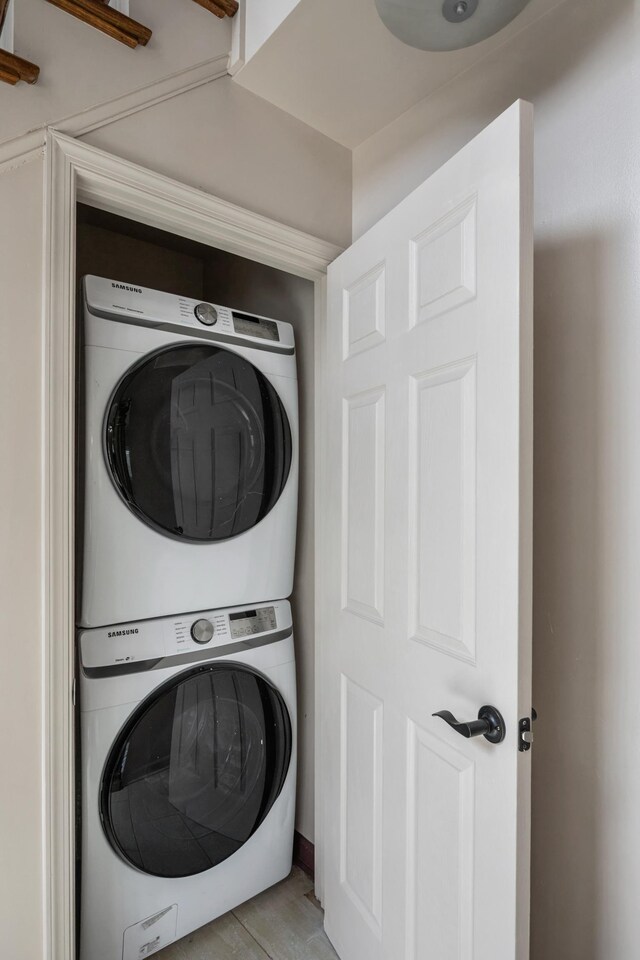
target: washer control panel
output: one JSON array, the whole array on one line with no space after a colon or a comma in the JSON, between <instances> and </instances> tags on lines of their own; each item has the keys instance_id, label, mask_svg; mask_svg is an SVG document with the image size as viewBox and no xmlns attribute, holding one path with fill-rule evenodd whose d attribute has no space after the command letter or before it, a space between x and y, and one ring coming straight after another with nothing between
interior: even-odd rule
<instances>
[{"instance_id":1,"label":"washer control panel","mask_svg":"<svg viewBox=\"0 0 640 960\"><path fill-rule=\"evenodd\" d=\"M287 601L280 601L266 605L247 608L235 608L124 624L108 627L89 629L80 633L80 649L82 666L87 668L125 666L133 666L134 662L156 660L209 649L213 653L216 648L231 644L240 644L262 634L267 635L291 627L291 611Z\"/></svg>"},{"instance_id":2,"label":"washer control panel","mask_svg":"<svg viewBox=\"0 0 640 960\"><path fill-rule=\"evenodd\" d=\"M182 653L206 645L213 647L265 633L273 632L282 627L274 604L268 606L234 610L209 612L199 617L184 617L167 619L165 629L165 656Z\"/></svg>"}]
</instances>

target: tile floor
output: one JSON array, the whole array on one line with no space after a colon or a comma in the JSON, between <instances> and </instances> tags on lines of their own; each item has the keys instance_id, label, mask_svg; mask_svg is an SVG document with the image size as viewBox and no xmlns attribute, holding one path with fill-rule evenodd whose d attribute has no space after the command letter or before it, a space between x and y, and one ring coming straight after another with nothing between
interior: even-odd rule
<instances>
[{"instance_id":1,"label":"tile floor","mask_svg":"<svg viewBox=\"0 0 640 960\"><path fill-rule=\"evenodd\" d=\"M294 868L289 878L227 914L156 954L159 960L339 960L323 930L322 911L314 897L312 881L298 868Z\"/></svg>"}]
</instances>

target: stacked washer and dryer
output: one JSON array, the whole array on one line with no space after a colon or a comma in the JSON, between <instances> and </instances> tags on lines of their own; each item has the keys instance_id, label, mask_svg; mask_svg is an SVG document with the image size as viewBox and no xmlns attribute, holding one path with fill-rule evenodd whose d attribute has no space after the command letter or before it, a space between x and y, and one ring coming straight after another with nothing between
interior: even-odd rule
<instances>
[{"instance_id":1,"label":"stacked washer and dryer","mask_svg":"<svg viewBox=\"0 0 640 960\"><path fill-rule=\"evenodd\" d=\"M80 960L141 960L287 876L291 866L295 802L296 690L290 595L293 581L298 479L297 379L293 331L289 324L102 278L84 278L82 447L78 636L81 754Z\"/></svg>"}]
</instances>

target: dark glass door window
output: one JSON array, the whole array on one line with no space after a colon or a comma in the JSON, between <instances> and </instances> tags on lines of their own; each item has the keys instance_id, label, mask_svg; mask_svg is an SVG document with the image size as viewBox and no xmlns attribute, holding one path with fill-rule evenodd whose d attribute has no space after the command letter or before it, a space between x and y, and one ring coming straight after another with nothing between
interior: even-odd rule
<instances>
[{"instance_id":1,"label":"dark glass door window","mask_svg":"<svg viewBox=\"0 0 640 960\"><path fill-rule=\"evenodd\" d=\"M106 424L106 455L116 487L128 506L149 525L170 536L191 541L220 541L242 534L260 521L274 507L288 479L292 453L291 429L283 406L271 383L247 360L223 348L187 344L156 351L130 370L118 386L108 410Z\"/></svg>"},{"instance_id":2,"label":"dark glass door window","mask_svg":"<svg viewBox=\"0 0 640 960\"><path fill-rule=\"evenodd\" d=\"M195 875L220 863L237 851L260 826L280 793L288 771L291 752L291 723L282 696L269 682L251 670L240 665L221 663L197 667L171 680L140 705L121 732L110 753L103 776L100 800L102 822L111 845L131 864L146 873L165 878Z\"/></svg>"}]
</instances>

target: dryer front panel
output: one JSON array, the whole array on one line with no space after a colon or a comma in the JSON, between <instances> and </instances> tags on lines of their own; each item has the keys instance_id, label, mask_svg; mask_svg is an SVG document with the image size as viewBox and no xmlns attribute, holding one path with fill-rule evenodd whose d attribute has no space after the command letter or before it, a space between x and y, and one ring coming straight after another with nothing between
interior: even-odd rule
<instances>
[{"instance_id":1,"label":"dryer front panel","mask_svg":"<svg viewBox=\"0 0 640 960\"><path fill-rule=\"evenodd\" d=\"M159 688L136 709L116 739L105 765L100 791L101 820L109 842L122 858L140 871L158 877L187 877L206 871L234 855L261 826L283 788L291 760L292 726L285 702L276 688L253 669L236 663L220 662L183 671Z\"/></svg>"},{"instance_id":2,"label":"dryer front panel","mask_svg":"<svg viewBox=\"0 0 640 960\"><path fill-rule=\"evenodd\" d=\"M105 423L105 452L111 476L119 495L139 519L166 536L188 542L217 542L231 539L253 528L272 510L288 481L292 459L292 435L285 409L272 383L248 360L234 352L208 344L181 344L159 349L133 366L119 383L110 402Z\"/></svg>"}]
</instances>

